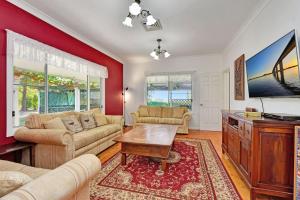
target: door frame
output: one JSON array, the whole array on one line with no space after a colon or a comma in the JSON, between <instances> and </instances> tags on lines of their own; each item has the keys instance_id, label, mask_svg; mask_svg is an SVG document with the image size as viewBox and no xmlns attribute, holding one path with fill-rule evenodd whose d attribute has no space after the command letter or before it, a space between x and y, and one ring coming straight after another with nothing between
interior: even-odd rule
<instances>
[{"instance_id":1,"label":"door frame","mask_svg":"<svg viewBox=\"0 0 300 200\"><path fill-rule=\"evenodd\" d=\"M199 73L199 78L204 75L210 75L208 76L214 75L218 75L220 77L219 88L222 93L222 95L220 95L220 98L221 100L219 104L220 111L220 115L221 117L221 110L223 109L224 105L224 96L222 91L225 89L222 87L223 77L223 72L221 71L219 72L203 72ZM201 85L201 81L199 81L199 114L199 128L200 130L217 131L221 131L221 128L222 122L221 118L220 118L219 127L205 128L203 129L201 125L201 103L202 105L200 91Z\"/></svg>"}]
</instances>

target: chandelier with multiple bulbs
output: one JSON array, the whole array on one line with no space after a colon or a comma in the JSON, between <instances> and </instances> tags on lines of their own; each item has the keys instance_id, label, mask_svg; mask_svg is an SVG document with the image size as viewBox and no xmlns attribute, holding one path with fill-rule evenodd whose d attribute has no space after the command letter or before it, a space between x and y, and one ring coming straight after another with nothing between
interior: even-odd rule
<instances>
[{"instance_id":1,"label":"chandelier with multiple bulbs","mask_svg":"<svg viewBox=\"0 0 300 200\"><path fill-rule=\"evenodd\" d=\"M166 50L162 50L160 44L162 40L163 39L157 39L158 45L158 47L152 51L150 55L152 55L150 56L154 58L152 59L159 60L160 58L160 57L164 56L164 58L168 58L171 54Z\"/></svg>"},{"instance_id":2,"label":"chandelier with multiple bulbs","mask_svg":"<svg viewBox=\"0 0 300 200\"><path fill-rule=\"evenodd\" d=\"M150 12L146 10L142 10L141 6L140 5L141 1L139 0L135 0L135 2L130 5L129 8L129 13L128 15L123 22L123 25L130 27L132 27L132 21L134 17L140 17L142 18L142 22L148 26L151 26L155 24L156 23L156 19L152 16Z\"/></svg>"}]
</instances>

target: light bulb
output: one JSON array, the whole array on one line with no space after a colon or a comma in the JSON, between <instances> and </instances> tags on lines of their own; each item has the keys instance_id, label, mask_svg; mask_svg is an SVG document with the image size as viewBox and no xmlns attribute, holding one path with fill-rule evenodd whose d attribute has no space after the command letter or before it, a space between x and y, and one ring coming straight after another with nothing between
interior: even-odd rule
<instances>
[{"instance_id":1,"label":"light bulb","mask_svg":"<svg viewBox=\"0 0 300 200\"><path fill-rule=\"evenodd\" d=\"M154 58L156 56L157 56L155 51L153 51L153 53L152 51L150 55Z\"/></svg>"},{"instance_id":2,"label":"light bulb","mask_svg":"<svg viewBox=\"0 0 300 200\"><path fill-rule=\"evenodd\" d=\"M146 25L149 26L154 25L156 23L156 19L153 19L155 18L151 15L149 15L148 14L147 19Z\"/></svg>"},{"instance_id":3,"label":"light bulb","mask_svg":"<svg viewBox=\"0 0 300 200\"><path fill-rule=\"evenodd\" d=\"M132 18L128 17L127 16L123 22L123 25L130 27L132 27Z\"/></svg>"},{"instance_id":4,"label":"light bulb","mask_svg":"<svg viewBox=\"0 0 300 200\"><path fill-rule=\"evenodd\" d=\"M155 55L157 56L154 56L155 61L156 60L159 60L159 56Z\"/></svg>"},{"instance_id":5,"label":"light bulb","mask_svg":"<svg viewBox=\"0 0 300 200\"><path fill-rule=\"evenodd\" d=\"M129 11L132 15L136 16L140 14L141 10L141 8L139 4L135 2L130 6L129 7Z\"/></svg>"},{"instance_id":6,"label":"light bulb","mask_svg":"<svg viewBox=\"0 0 300 200\"><path fill-rule=\"evenodd\" d=\"M165 58L168 58L171 54L166 51L164 54Z\"/></svg>"}]
</instances>

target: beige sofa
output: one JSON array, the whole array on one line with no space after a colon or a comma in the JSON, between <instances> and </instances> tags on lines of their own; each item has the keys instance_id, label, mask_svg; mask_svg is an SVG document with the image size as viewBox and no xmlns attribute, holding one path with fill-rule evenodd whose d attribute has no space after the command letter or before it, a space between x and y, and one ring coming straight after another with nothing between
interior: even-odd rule
<instances>
[{"instance_id":1,"label":"beige sofa","mask_svg":"<svg viewBox=\"0 0 300 200\"><path fill-rule=\"evenodd\" d=\"M46 114L38 114L30 115L26 120L25 126L17 130L14 136L16 140L20 141L36 143L34 153L35 166L48 169L53 169L70 160L83 154L87 154L88 153L97 155L98 154L115 143L113 139L123 134L123 116L114 116L106 115L106 117L108 124L88 130L73 134L68 131L61 129L44 129L43 123L55 118L58 117L62 118L68 116L74 115L77 117L83 113L77 112L62 112L64 113ZM99 109L88 111L88 113L101 113Z\"/></svg>"},{"instance_id":2,"label":"beige sofa","mask_svg":"<svg viewBox=\"0 0 300 200\"><path fill-rule=\"evenodd\" d=\"M86 154L74 159L55 169L51 170L44 169L31 167L20 164L2 160L0 160L0 171L16 171L21 172L27 175L33 179L33 180L19 188L8 194L0 198L0 200L80 200L90 200L89 184L90 180L100 171L101 166L100 161L96 156L90 154Z\"/></svg>"},{"instance_id":3,"label":"beige sofa","mask_svg":"<svg viewBox=\"0 0 300 200\"><path fill-rule=\"evenodd\" d=\"M144 106L140 106L137 112L131 113L133 120L133 127L134 127L147 124L161 124L178 125L177 133L188 134L188 132L189 122L191 118L191 114L186 107L158 107Z\"/></svg>"}]
</instances>

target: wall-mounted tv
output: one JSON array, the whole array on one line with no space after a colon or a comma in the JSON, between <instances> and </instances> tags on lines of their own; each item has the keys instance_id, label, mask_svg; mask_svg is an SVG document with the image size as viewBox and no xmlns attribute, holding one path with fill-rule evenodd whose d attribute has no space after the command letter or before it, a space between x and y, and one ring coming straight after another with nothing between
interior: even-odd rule
<instances>
[{"instance_id":1,"label":"wall-mounted tv","mask_svg":"<svg viewBox=\"0 0 300 200\"><path fill-rule=\"evenodd\" d=\"M289 33L278 40L257 54L246 61L246 68L248 84L249 96L250 98L263 97L300 97L300 86L298 50L297 37L294 29Z\"/></svg>"}]
</instances>

